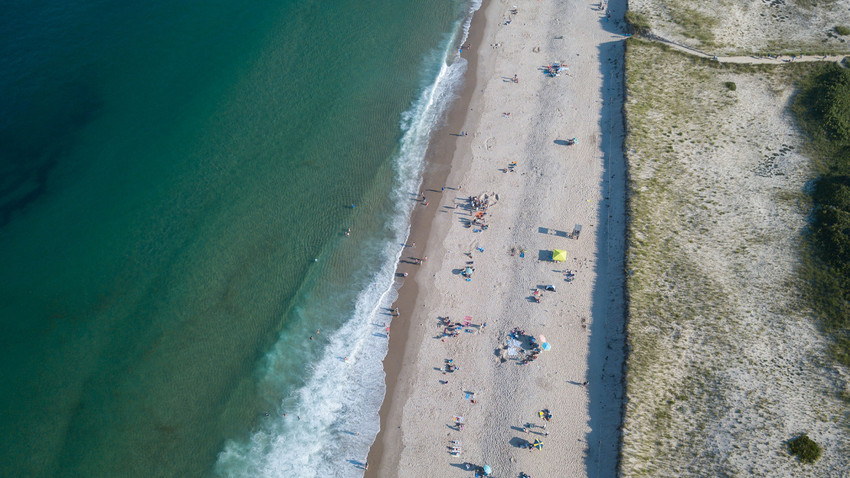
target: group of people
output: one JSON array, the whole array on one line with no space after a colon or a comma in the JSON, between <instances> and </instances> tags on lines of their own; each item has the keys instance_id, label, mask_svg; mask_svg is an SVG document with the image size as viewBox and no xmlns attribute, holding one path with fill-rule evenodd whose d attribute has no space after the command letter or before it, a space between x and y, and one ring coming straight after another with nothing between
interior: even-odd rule
<instances>
[{"instance_id":1,"label":"group of people","mask_svg":"<svg viewBox=\"0 0 850 478\"><path fill-rule=\"evenodd\" d=\"M468 198L469 208L473 217L464 225L467 227L474 227L474 232L478 232L485 230L489 227L484 218L487 213L487 209L495 202L491 202L491 196L487 194L483 194L482 196L471 196ZM498 199L498 196L494 195L495 199Z\"/></svg>"},{"instance_id":2,"label":"group of people","mask_svg":"<svg viewBox=\"0 0 850 478\"><path fill-rule=\"evenodd\" d=\"M542 351L541 346L532 335L529 340L529 344L531 348L526 354L524 358L520 363L521 365L525 365L535 360Z\"/></svg>"},{"instance_id":3,"label":"group of people","mask_svg":"<svg viewBox=\"0 0 850 478\"><path fill-rule=\"evenodd\" d=\"M469 222L469 226L478 226L482 229L488 229L488 226L485 221L484 217L487 213L484 211L478 211L473 214L473 219Z\"/></svg>"},{"instance_id":4,"label":"group of people","mask_svg":"<svg viewBox=\"0 0 850 478\"><path fill-rule=\"evenodd\" d=\"M442 369L443 373L452 373L458 370L458 367L453 363L453 359L445 359L445 363Z\"/></svg>"},{"instance_id":5,"label":"group of people","mask_svg":"<svg viewBox=\"0 0 850 478\"><path fill-rule=\"evenodd\" d=\"M443 328L443 337L442 339L444 342L446 337L457 337L460 335L460 331L465 327L469 327L471 325L467 320L465 323L457 322L452 322L448 316L446 317L440 318L441 324Z\"/></svg>"},{"instance_id":6,"label":"group of people","mask_svg":"<svg viewBox=\"0 0 850 478\"><path fill-rule=\"evenodd\" d=\"M551 77L555 77L559 76L563 70L568 69L566 65L560 62L556 62L549 64L544 67L544 71L547 76Z\"/></svg>"},{"instance_id":7,"label":"group of people","mask_svg":"<svg viewBox=\"0 0 850 478\"><path fill-rule=\"evenodd\" d=\"M533 349L525 355L525 357L520 361L520 365L526 365L531 362L533 362L537 358L541 351L540 347L536 344Z\"/></svg>"},{"instance_id":8,"label":"group of people","mask_svg":"<svg viewBox=\"0 0 850 478\"><path fill-rule=\"evenodd\" d=\"M490 195L486 194L480 197L470 196L468 200L471 208L473 212L482 211L486 211L491 204L490 199Z\"/></svg>"}]
</instances>

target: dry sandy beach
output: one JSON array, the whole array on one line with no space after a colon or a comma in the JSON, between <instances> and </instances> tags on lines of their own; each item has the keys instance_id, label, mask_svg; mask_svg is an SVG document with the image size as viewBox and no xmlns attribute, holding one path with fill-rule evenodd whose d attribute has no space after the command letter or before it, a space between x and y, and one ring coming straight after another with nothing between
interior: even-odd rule
<instances>
[{"instance_id":1,"label":"dry sandy beach","mask_svg":"<svg viewBox=\"0 0 850 478\"><path fill-rule=\"evenodd\" d=\"M623 1L610 1L611 19L594 4L550 0L511 2L493 0L476 13L470 33L471 54L466 90L454 107L445 130L433 141L423 186L428 205L418 204L407 251L398 270L409 273L398 300L400 316L393 320L390 351L385 362L388 389L381 413L381 431L369 454L367 476L474 476L463 464L490 465L493 476L516 477L521 471L534 476L615 476L622 406L624 199L625 169L622 151L622 27ZM525 330L526 338L544 336L552 348L524 366L520 360L528 354L504 348L514 327ZM497 201L485 211L486 230L465 225L473 216L467 198L484 194ZM471 323L455 337L444 337L443 319ZM545 76L542 67L561 60L569 68L558 77ZM551 249L566 249L566 262L551 262ZM538 438L544 442L542 450L529 451L521 446ZM538 303L532 291L550 283L557 292L544 291ZM476 269L468 282L459 273L468 265ZM441 371L449 359L458 369L448 374ZM552 412L549 422L538 417L543 408ZM577 239L568 237L577 225L583 226ZM578 144L567 146L562 141L575 137ZM456 425L454 417L463 417L463 428ZM420 266L412 259L428 257Z\"/></svg>"}]
</instances>

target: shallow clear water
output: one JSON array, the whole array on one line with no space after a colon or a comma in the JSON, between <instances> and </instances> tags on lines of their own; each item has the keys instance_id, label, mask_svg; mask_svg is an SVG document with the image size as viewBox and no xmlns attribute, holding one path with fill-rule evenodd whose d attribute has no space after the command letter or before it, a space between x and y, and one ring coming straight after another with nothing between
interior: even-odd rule
<instances>
[{"instance_id":1,"label":"shallow clear water","mask_svg":"<svg viewBox=\"0 0 850 478\"><path fill-rule=\"evenodd\" d=\"M382 393L380 360L386 347L379 304L392 297L392 269L407 228L408 194L417 184L425 142L463 68L453 55L470 5L462 1L354 2L149 2L140 6L108 0L96 2L43 2L9 7L0 24L0 110L0 233L0 368L6 383L0 389L0 474L7 476L126 476L273 475L285 469L300 476L349 465L377 432L377 420L363 415ZM299 449L286 445L307 436L312 446Z\"/></svg>"}]
</instances>

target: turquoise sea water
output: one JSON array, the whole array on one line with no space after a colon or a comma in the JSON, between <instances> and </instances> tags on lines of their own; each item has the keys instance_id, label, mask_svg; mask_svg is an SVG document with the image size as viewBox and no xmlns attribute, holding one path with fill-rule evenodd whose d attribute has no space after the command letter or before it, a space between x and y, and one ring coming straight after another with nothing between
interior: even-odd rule
<instances>
[{"instance_id":1,"label":"turquoise sea water","mask_svg":"<svg viewBox=\"0 0 850 478\"><path fill-rule=\"evenodd\" d=\"M408 194L416 190L426 143L464 69L455 52L472 7L465 0L216 2L102 1L24 2L7 7L0 19L0 205L0 367L4 382L0 390L0 476L353 476L379 426L375 414L383 393L381 362L386 346L381 309L394 295L392 272L407 230Z\"/></svg>"}]
</instances>

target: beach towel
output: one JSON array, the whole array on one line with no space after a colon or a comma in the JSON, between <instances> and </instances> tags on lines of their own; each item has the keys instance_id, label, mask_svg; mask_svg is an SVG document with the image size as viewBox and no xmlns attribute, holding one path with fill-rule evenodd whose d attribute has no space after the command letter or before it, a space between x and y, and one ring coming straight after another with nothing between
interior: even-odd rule
<instances>
[{"instance_id":1,"label":"beach towel","mask_svg":"<svg viewBox=\"0 0 850 478\"><path fill-rule=\"evenodd\" d=\"M507 354L509 356L516 356L518 353L519 348L521 344L518 340L514 339L508 339L507 345L508 343Z\"/></svg>"}]
</instances>

